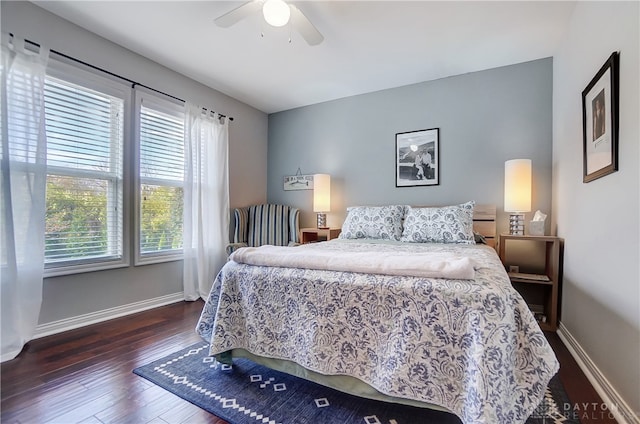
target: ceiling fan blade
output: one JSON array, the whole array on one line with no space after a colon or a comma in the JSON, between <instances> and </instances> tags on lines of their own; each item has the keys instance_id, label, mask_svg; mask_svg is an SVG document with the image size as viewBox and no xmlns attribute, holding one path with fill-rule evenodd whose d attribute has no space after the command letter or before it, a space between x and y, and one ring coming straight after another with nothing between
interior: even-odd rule
<instances>
[{"instance_id":1,"label":"ceiling fan blade","mask_svg":"<svg viewBox=\"0 0 640 424\"><path fill-rule=\"evenodd\" d=\"M291 18L293 27L297 30L306 41L310 45L315 45L319 44L324 40L323 36L308 19L295 5L289 4L291 12Z\"/></svg>"},{"instance_id":2,"label":"ceiling fan blade","mask_svg":"<svg viewBox=\"0 0 640 424\"><path fill-rule=\"evenodd\" d=\"M262 8L263 0L254 0L247 2L225 14L222 15L214 20L217 25L224 28L229 27L243 19L258 11Z\"/></svg>"}]
</instances>

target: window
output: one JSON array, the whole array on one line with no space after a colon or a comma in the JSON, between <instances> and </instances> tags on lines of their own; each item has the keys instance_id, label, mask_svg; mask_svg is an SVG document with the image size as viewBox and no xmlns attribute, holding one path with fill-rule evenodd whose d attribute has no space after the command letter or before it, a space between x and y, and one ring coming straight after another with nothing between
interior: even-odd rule
<instances>
[{"instance_id":1,"label":"window","mask_svg":"<svg viewBox=\"0 0 640 424\"><path fill-rule=\"evenodd\" d=\"M182 258L183 190L184 158L184 115L183 106L159 99L137 89L136 96L136 105L138 121L139 154L137 223L138 235L136 263L149 263Z\"/></svg>"},{"instance_id":2,"label":"window","mask_svg":"<svg viewBox=\"0 0 640 424\"><path fill-rule=\"evenodd\" d=\"M45 83L45 107L47 142L47 174L45 252L46 276L51 276L128 266L130 255L130 212L134 212L135 264L143 264L182 259L182 248L184 149L184 105L170 102L138 88L134 90L129 86L66 64L50 62ZM132 114L130 103L135 98L135 109Z\"/></svg>"},{"instance_id":3,"label":"window","mask_svg":"<svg viewBox=\"0 0 640 424\"><path fill-rule=\"evenodd\" d=\"M47 142L47 174L45 252L45 265L48 269L47 275L57 275L55 269L65 268L64 274L75 268L81 270L93 270L127 263L123 223L123 156L125 116L127 105L126 87L108 80L100 81L93 75L86 75L78 70L61 72L55 66L48 74L45 83L45 107Z\"/></svg>"}]
</instances>

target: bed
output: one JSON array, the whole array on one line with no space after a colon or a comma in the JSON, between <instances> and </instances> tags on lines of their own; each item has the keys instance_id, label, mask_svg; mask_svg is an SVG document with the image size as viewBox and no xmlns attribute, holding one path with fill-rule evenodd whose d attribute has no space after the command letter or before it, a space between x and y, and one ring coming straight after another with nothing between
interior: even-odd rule
<instances>
[{"instance_id":1,"label":"bed","mask_svg":"<svg viewBox=\"0 0 640 424\"><path fill-rule=\"evenodd\" d=\"M317 382L358 396L444 410L455 414L465 423L523 423L541 401L548 382L560 367L553 352L523 299L513 288L493 246L495 231L495 207L478 206L468 203L442 208L415 208L399 205L380 206L368 215L354 208L349 211L340 239L295 247L244 248L236 251L217 276L196 328L201 337L210 343L210 354L229 364L233 357L245 357L263 365ZM474 244L482 235L488 244Z\"/></svg>"}]
</instances>

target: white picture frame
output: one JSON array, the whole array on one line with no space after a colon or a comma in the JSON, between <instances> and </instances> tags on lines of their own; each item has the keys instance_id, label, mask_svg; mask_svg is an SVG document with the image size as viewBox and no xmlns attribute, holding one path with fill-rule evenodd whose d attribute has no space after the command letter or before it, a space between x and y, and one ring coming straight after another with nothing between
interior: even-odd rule
<instances>
[{"instance_id":1,"label":"white picture frame","mask_svg":"<svg viewBox=\"0 0 640 424\"><path fill-rule=\"evenodd\" d=\"M284 182L283 187L285 191L300 190L312 190L314 186L313 185L313 175L299 175L288 176L284 176Z\"/></svg>"}]
</instances>

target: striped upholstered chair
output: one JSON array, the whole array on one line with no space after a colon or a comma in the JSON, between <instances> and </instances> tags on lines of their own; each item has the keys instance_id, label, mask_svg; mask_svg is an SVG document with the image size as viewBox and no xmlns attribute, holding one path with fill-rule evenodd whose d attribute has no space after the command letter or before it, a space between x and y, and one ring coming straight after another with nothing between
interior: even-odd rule
<instances>
[{"instance_id":1,"label":"striped upholstered chair","mask_svg":"<svg viewBox=\"0 0 640 424\"><path fill-rule=\"evenodd\" d=\"M299 209L290 206L270 204L263 204L234 209L233 220L233 237L226 250L228 255L240 247L268 245L287 246L299 243Z\"/></svg>"}]
</instances>

